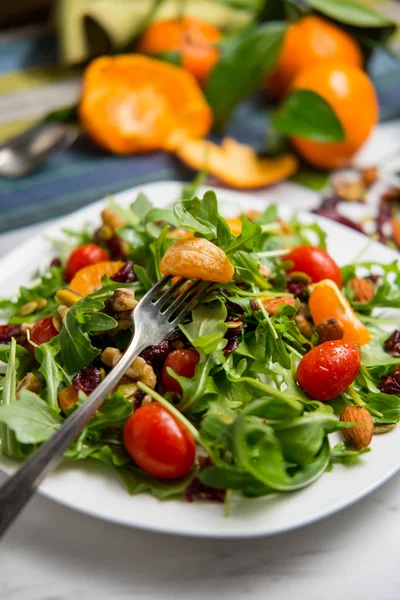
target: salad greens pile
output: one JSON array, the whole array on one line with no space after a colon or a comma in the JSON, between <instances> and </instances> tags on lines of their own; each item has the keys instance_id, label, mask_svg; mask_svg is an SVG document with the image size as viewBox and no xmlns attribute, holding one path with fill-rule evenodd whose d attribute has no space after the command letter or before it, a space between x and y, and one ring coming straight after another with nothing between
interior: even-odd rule
<instances>
[{"instance_id":1,"label":"salad greens pile","mask_svg":"<svg viewBox=\"0 0 400 600\"><path fill-rule=\"evenodd\" d=\"M238 490L247 496L260 496L275 492L288 492L309 485L334 464L352 465L368 449L356 450L343 441L331 448L328 435L350 425L339 421L338 415L344 406L354 404L365 406L379 425L390 425L400 421L400 396L380 391L382 379L392 373L400 362L400 356L385 351L384 344L389 335L383 309L400 309L400 270L397 262L387 265L367 263L349 265L343 268L343 290L359 317L371 329L372 342L362 348L362 367L351 389L328 404L310 399L296 384L297 363L318 341L317 333L307 338L295 319L300 306L307 309L307 285L295 306L283 302L274 314L267 312L263 300L290 296L284 256L289 247L310 244L325 248L325 234L318 225L302 224L296 217L283 225L274 206L268 206L262 214L241 216L242 232L235 237L219 212L216 194L209 190L202 199L189 197L191 189L170 208L155 208L141 193L128 210L111 203L110 207L125 225L116 229L118 237L129 245L129 259L134 262L135 281L122 284L103 277L101 288L77 301L66 312L59 335L35 348L35 358L21 339L0 344L0 360L7 364L4 376L0 376L0 428L2 454L20 461L53 434L76 408L87 399L80 389L77 404L62 412L58 400L60 391L71 385L75 376L84 369L99 364L103 349L109 346L124 350L130 341L131 331L116 331L117 320L104 309L117 288L125 287L134 290L137 300L161 277L160 261L169 246L176 241L182 228L210 241L224 250L235 268L234 280L227 284L217 284L176 333L184 346L194 348L200 357L192 378L181 377L169 368L169 374L179 382L183 394L165 393L161 383L159 363L153 363L158 382L154 391L138 380L137 387L168 408L195 436L199 449L199 461L187 477L171 481L158 479L138 468L124 448L122 437L123 426L136 408L134 399L126 395L122 385L112 394L65 454L73 460L98 459L120 474L130 493L149 492L159 498L183 495L194 480L200 481L203 489ZM57 290L66 286L63 263L36 275L31 288L21 288L17 298L0 301L0 312L9 325L32 323L44 317L57 315ZM357 301L347 283L360 273L375 273L373 299L366 303ZM64 246L64 259L71 248L93 238L86 230L83 234L66 233L73 244ZM48 301L37 313L22 316L21 307L39 297ZM23 388L24 377L33 372L41 384L38 392ZM231 323L236 323L235 336L230 335Z\"/></svg>"}]
</instances>

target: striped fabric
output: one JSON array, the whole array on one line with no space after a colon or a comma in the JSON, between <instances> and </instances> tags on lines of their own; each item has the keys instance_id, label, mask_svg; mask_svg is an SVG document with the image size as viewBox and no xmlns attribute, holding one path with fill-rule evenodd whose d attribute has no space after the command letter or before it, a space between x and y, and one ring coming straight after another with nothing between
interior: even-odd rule
<instances>
[{"instance_id":1,"label":"striped fabric","mask_svg":"<svg viewBox=\"0 0 400 600\"><path fill-rule=\"evenodd\" d=\"M85 136L81 136L71 149L54 156L42 170L30 176L16 180L0 178L0 232L64 214L102 197L132 186L148 182L169 179L189 180L194 174L184 167L172 156L162 152L130 157L117 157L106 153L90 142ZM78 71L56 69L57 54L55 38L50 32L40 29L28 29L17 35L0 36L0 141L23 130L46 114L49 110L65 106L76 101L79 93L80 78ZM400 68L398 63L385 54L379 54L371 63L371 73L378 88L382 119L390 119L400 115ZM265 108L257 97L241 105L226 131L240 141L251 144L258 150L263 150L265 142Z\"/></svg>"}]
</instances>

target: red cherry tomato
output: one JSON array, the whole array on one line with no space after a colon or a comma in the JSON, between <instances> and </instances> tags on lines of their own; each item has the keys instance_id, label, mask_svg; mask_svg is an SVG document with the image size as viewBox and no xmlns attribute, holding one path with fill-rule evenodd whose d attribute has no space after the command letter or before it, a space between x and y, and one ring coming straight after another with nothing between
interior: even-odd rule
<instances>
[{"instance_id":1,"label":"red cherry tomato","mask_svg":"<svg viewBox=\"0 0 400 600\"><path fill-rule=\"evenodd\" d=\"M49 341L54 337L60 333L55 327L53 323L53 316L43 318L35 323L30 331L30 338L36 345L40 345ZM33 357L34 355L35 347L30 344L27 346Z\"/></svg>"},{"instance_id":2,"label":"red cherry tomato","mask_svg":"<svg viewBox=\"0 0 400 600\"><path fill-rule=\"evenodd\" d=\"M198 363L200 358L198 352L192 349L178 349L169 354L164 364L162 372L162 382L166 391L172 392L181 395L182 393L182 389L178 381L171 376L167 371L167 367L170 367L177 375L189 378L193 377L197 363Z\"/></svg>"},{"instance_id":3,"label":"red cherry tomato","mask_svg":"<svg viewBox=\"0 0 400 600\"><path fill-rule=\"evenodd\" d=\"M317 247L309 246L299 246L292 249L284 258L285 261L291 261L294 265L288 269L288 273L296 271L302 272L308 275L314 284L325 279L331 279L340 287L342 283L342 275L340 269L333 259L323 250Z\"/></svg>"},{"instance_id":4,"label":"red cherry tomato","mask_svg":"<svg viewBox=\"0 0 400 600\"><path fill-rule=\"evenodd\" d=\"M162 406L156 402L138 408L126 422L123 433L123 442L126 449L140 468L156 477L164 479L175 479L187 475L190 471L194 463L196 452L195 442L189 431L182 425Z\"/></svg>"},{"instance_id":5,"label":"red cherry tomato","mask_svg":"<svg viewBox=\"0 0 400 600\"><path fill-rule=\"evenodd\" d=\"M315 347L306 354L301 360L297 369L297 381L300 387L304 389L311 398L322 401L327 401L343 393L352 383L359 372L361 361L361 355L358 346L352 342L339 340L325 342Z\"/></svg>"},{"instance_id":6,"label":"red cherry tomato","mask_svg":"<svg viewBox=\"0 0 400 600\"><path fill-rule=\"evenodd\" d=\"M102 248L95 244L86 244L73 250L68 259L65 270L66 281L71 281L74 276L80 269L100 262L109 260L109 254Z\"/></svg>"}]
</instances>

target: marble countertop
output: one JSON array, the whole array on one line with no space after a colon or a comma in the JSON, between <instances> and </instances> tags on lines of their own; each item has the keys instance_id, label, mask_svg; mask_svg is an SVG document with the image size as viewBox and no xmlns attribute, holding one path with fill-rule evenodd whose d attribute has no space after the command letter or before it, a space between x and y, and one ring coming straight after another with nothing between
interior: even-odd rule
<instances>
[{"instance_id":1,"label":"marble countertop","mask_svg":"<svg viewBox=\"0 0 400 600\"><path fill-rule=\"evenodd\" d=\"M268 538L252 540L214 540L175 537L123 528L72 511L39 496L34 498L0 543L0 600L129 600L208 599L285 600L292 598L299 600L395 600L399 598L400 576L399 562L400 546L400 475L367 498L333 516L301 529ZM33 233L40 230L41 225L0 236L0 256ZM0 473L0 484L5 476Z\"/></svg>"}]
</instances>

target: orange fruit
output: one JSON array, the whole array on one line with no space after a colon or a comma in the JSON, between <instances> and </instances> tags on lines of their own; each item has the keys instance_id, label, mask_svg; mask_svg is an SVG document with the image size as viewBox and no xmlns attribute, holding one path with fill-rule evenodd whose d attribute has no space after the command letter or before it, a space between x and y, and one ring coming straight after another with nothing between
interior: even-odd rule
<instances>
[{"instance_id":1,"label":"orange fruit","mask_svg":"<svg viewBox=\"0 0 400 600\"><path fill-rule=\"evenodd\" d=\"M201 83L206 80L218 59L219 52L215 45L222 35L220 31L210 23L196 17L185 17L160 21L150 24L140 38L137 47L137 51L145 54L158 55L167 52L179 52L181 56L181 65L195 77Z\"/></svg>"},{"instance_id":2,"label":"orange fruit","mask_svg":"<svg viewBox=\"0 0 400 600\"><path fill-rule=\"evenodd\" d=\"M331 280L326 279L314 285L313 290L309 299L309 309L315 325L317 325L329 318L336 318L341 322L344 328L344 334L343 339L361 345L368 344L371 339L371 335L369 331L359 319L351 307L348 301L343 295L335 283Z\"/></svg>"},{"instance_id":3,"label":"orange fruit","mask_svg":"<svg viewBox=\"0 0 400 600\"><path fill-rule=\"evenodd\" d=\"M206 239L194 237L177 241L168 248L161 261L160 267L163 275L169 274L186 278L194 278L223 283L227 283L232 280L234 273L234 269L227 256L224 251Z\"/></svg>"},{"instance_id":4,"label":"orange fruit","mask_svg":"<svg viewBox=\"0 0 400 600\"><path fill-rule=\"evenodd\" d=\"M73 291L82 296L86 296L101 288L101 280L104 275L110 277L118 272L125 263L121 261L103 261L80 269L69 283L69 288Z\"/></svg>"},{"instance_id":5,"label":"orange fruit","mask_svg":"<svg viewBox=\"0 0 400 600\"><path fill-rule=\"evenodd\" d=\"M324 169L337 169L348 165L353 156L369 136L379 117L379 111L377 98L372 82L362 70L356 67L340 65L325 65L321 64L302 71L294 81L292 89L305 89L314 91L324 98L334 110L344 129L346 139L342 142L318 142L299 137L292 138L292 142L300 154L309 162L316 167Z\"/></svg>"},{"instance_id":6,"label":"orange fruit","mask_svg":"<svg viewBox=\"0 0 400 600\"><path fill-rule=\"evenodd\" d=\"M69 409L73 407L78 401L78 391L72 386L68 386L61 391L58 397L58 402L61 409L64 413Z\"/></svg>"},{"instance_id":7,"label":"orange fruit","mask_svg":"<svg viewBox=\"0 0 400 600\"><path fill-rule=\"evenodd\" d=\"M237 237L242 233L242 222L240 218L227 218L225 219L232 234Z\"/></svg>"},{"instance_id":8,"label":"orange fruit","mask_svg":"<svg viewBox=\"0 0 400 600\"><path fill-rule=\"evenodd\" d=\"M212 114L201 90L193 76L182 68L143 55L123 55L119 56L101 57L91 62L84 73L82 95L79 107L79 116L86 131L99 145L117 154L130 154L161 149L171 150L186 137L202 137L208 133L212 122Z\"/></svg>"},{"instance_id":9,"label":"orange fruit","mask_svg":"<svg viewBox=\"0 0 400 600\"><path fill-rule=\"evenodd\" d=\"M311 15L304 17L289 27L286 33L276 67L267 80L267 87L270 94L274 99L279 99L285 96L296 76L304 69L313 66L330 62L339 63L361 67L363 62L361 50L358 44L348 33L321 17Z\"/></svg>"}]
</instances>

